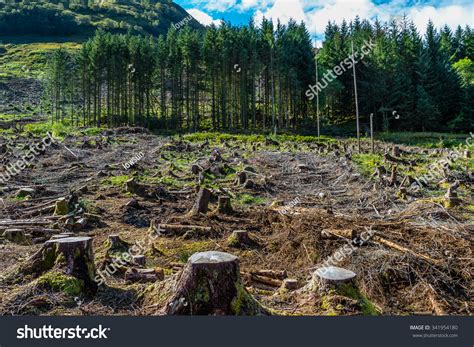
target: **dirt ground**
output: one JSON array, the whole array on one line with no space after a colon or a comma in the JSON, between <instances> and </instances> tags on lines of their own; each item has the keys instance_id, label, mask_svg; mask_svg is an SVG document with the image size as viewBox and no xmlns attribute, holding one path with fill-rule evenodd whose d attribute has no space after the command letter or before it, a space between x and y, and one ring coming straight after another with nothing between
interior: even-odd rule
<instances>
[{"instance_id":1,"label":"dirt ground","mask_svg":"<svg viewBox=\"0 0 474 347\"><path fill-rule=\"evenodd\" d=\"M400 191L402 178L390 185L390 172L384 177L369 177L353 162L354 142L344 141L328 144L265 141L255 142L234 140L214 141L190 141L153 135L141 128L118 128L94 136L70 137L52 145L26 168L0 186L0 232L12 227L24 230L27 238L22 243L0 238L0 310L1 314L132 315L159 314L169 284L176 280L188 258L195 252L215 250L231 253L239 257L242 278L248 291L273 314L285 315L422 314L471 315L473 310L472 289L472 213L472 182L467 175L461 178L460 205L448 208L439 200L418 192ZM164 280L157 283L128 283L121 273L104 274L105 282L94 296L68 295L60 290L46 290L35 285L35 277L26 277L14 282L5 280L52 236L64 232L92 236L96 268L103 269L106 256L108 236L117 234L130 244L138 244L146 258L145 268L160 268L164 274ZM340 249L352 241L344 236L348 230L356 235L373 230L375 236L333 264L356 272L358 292L354 295L322 294L310 289L312 273ZM3 138L3 166L20 157L27 144L39 142L41 138L19 136L8 146ZM151 237L153 227L159 224L168 224L211 227L208 233L192 232ZM210 211L205 214L188 214L195 202L198 184L211 190ZM248 246L237 246L228 240L234 230L248 230L252 242ZM53 215L52 207L63 196L76 207L65 216ZM230 196L233 213L217 213L217 196ZM262 270L282 271L284 277L265 281L254 274ZM297 279L299 287L293 291L281 289L283 278ZM410 158L422 149L402 146L402 158ZM192 164L211 167L205 175L197 175L192 172ZM141 189L134 191L126 188L126 181L133 177ZM245 172L250 184L242 185L235 182L240 172ZM389 151L393 145L378 143L378 152ZM425 156L445 155L434 150L426 150ZM208 160L217 154L219 158L212 165ZM138 161L128 169L122 164ZM81 217L87 221L83 226L78 221Z\"/></svg>"}]
</instances>

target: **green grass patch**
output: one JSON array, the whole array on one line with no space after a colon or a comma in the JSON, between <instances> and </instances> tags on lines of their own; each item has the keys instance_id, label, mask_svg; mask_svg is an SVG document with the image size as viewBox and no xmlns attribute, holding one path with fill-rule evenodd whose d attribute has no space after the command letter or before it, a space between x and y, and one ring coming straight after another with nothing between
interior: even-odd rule
<instances>
[{"instance_id":1,"label":"green grass patch","mask_svg":"<svg viewBox=\"0 0 474 347\"><path fill-rule=\"evenodd\" d=\"M114 186L123 186L127 180L131 178L130 176L126 175L121 175L119 176L115 176L108 178L103 181L103 183L108 184L110 184Z\"/></svg>"},{"instance_id":2,"label":"green grass patch","mask_svg":"<svg viewBox=\"0 0 474 347\"><path fill-rule=\"evenodd\" d=\"M391 132L389 133L380 133L376 135L377 139L393 143L430 148L452 148L464 144L469 135L465 134L451 134L447 133L425 132Z\"/></svg>"},{"instance_id":3,"label":"green grass patch","mask_svg":"<svg viewBox=\"0 0 474 347\"><path fill-rule=\"evenodd\" d=\"M267 199L257 196L253 196L249 194L238 194L236 200L237 204L244 205L260 205L265 204L266 200Z\"/></svg>"},{"instance_id":4,"label":"green grass patch","mask_svg":"<svg viewBox=\"0 0 474 347\"><path fill-rule=\"evenodd\" d=\"M373 173L377 166L382 166L383 164L383 158L381 155L375 154L356 154L354 155L353 156L353 160L360 171L365 175L369 176Z\"/></svg>"}]
</instances>

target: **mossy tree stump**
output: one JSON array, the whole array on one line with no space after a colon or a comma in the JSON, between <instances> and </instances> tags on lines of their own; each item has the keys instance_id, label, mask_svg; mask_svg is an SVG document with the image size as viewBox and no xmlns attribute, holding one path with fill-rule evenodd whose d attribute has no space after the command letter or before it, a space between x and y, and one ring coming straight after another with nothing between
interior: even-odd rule
<instances>
[{"instance_id":1,"label":"mossy tree stump","mask_svg":"<svg viewBox=\"0 0 474 347\"><path fill-rule=\"evenodd\" d=\"M252 315L265 314L266 312L251 295L247 292L242 283L240 276L240 270L239 261L237 257L228 253L213 251L194 253L189 259L178 281L176 292L170 300L165 308L166 313L172 315Z\"/></svg>"},{"instance_id":2,"label":"mossy tree stump","mask_svg":"<svg viewBox=\"0 0 474 347\"><path fill-rule=\"evenodd\" d=\"M25 264L20 267L20 273L27 274L39 275L51 269L56 266L64 270L65 274L76 278L84 282L84 288L90 291L95 291L98 287L94 280L95 276L95 268L91 237L66 237L47 241L40 250L27 260Z\"/></svg>"}]
</instances>

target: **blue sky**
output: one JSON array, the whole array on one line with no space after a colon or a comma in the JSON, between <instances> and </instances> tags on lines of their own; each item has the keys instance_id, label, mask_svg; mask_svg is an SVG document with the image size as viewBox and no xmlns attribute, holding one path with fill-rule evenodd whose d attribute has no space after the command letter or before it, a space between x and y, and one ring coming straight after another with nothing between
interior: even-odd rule
<instances>
[{"instance_id":1,"label":"blue sky","mask_svg":"<svg viewBox=\"0 0 474 347\"><path fill-rule=\"evenodd\" d=\"M246 24L250 18L254 17L257 23L264 17L270 18L275 21L278 19L285 24L291 18L300 21L304 21L314 38L318 41L322 40L325 26L329 20L340 23L344 17L349 20L358 15L363 18L386 20L406 14L413 20L422 34L427 22L430 18L438 28L446 24L453 28L459 24L463 26L468 25L474 28L474 2L469 0L440 0L436 1L430 0L210 0L174 0L184 8L200 22L207 25L213 22L218 23L220 19L230 20L234 24Z\"/></svg>"}]
</instances>

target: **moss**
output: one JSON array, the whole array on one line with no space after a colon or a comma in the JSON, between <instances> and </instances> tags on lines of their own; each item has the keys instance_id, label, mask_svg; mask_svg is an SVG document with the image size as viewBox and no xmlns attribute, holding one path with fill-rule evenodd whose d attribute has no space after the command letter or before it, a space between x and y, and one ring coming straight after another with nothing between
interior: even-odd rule
<instances>
[{"instance_id":1,"label":"moss","mask_svg":"<svg viewBox=\"0 0 474 347\"><path fill-rule=\"evenodd\" d=\"M206 278L203 276L201 280L198 284L196 290L196 291L192 297L192 300L197 303L201 302L204 303L208 303L210 299L210 295Z\"/></svg>"},{"instance_id":2,"label":"moss","mask_svg":"<svg viewBox=\"0 0 474 347\"><path fill-rule=\"evenodd\" d=\"M228 246L232 247L236 247L239 246L239 242L236 236L233 233L228 237L227 242Z\"/></svg>"},{"instance_id":3,"label":"moss","mask_svg":"<svg viewBox=\"0 0 474 347\"><path fill-rule=\"evenodd\" d=\"M235 285L237 292L235 297L231 303L231 310L234 315L258 315L263 313L263 309L257 301L247 291L241 282L237 282Z\"/></svg>"},{"instance_id":4,"label":"moss","mask_svg":"<svg viewBox=\"0 0 474 347\"><path fill-rule=\"evenodd\" d=\"M62 292L70 296L75 296L79 295L83 291L84 287L83 281L71 276L66 275L55 271L49 271L37 279L37 284L41 286L45 286L54 291L58 292Z\"/></svg>"},{"instance_id":5,"label":"moss","mask_svg":"<svg viewBox=\"0 0 474 347\"><path fill-rule=\"evenodd\" d=\"M58 216L61 215L67 215L68 213L68 207L67 203L65 199L61 199L57 201L55 206L54 215Z\"/></svg>"},{"instance_id":6,"label":"moss","mask_svg":"<svg viewBox=\"0 0 474 347\"><path fill-rule=\"evenodd\" d=\"M337 288L337 293L352 299L357 300L361 308L363 315L379 315L379 312L375 306L366 296L362 294L356 286L350 283L342 284Z\"/></svg>"}]
</instances>

